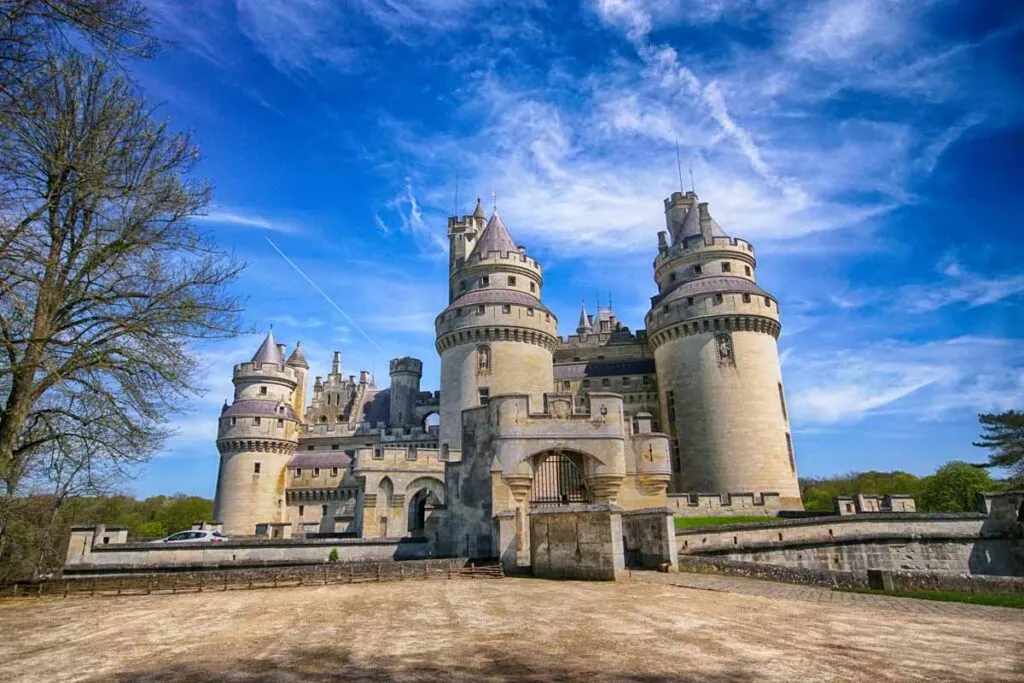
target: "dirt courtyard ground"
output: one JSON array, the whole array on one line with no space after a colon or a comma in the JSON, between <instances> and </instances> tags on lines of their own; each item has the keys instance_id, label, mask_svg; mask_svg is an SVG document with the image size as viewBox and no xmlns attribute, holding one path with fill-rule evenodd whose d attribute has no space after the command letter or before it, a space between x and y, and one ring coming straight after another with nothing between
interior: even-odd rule
<instances>
[{"instance_id":1,"label":"dirt courtyard ground","mask_svg":"<svg viewBox=\"0 0 1024 683\"><path fill-rule=\"evenodd\" d=\"M203 594L3 601L0 605L0 680L11 681L398 681L733 681L928 680L1000 681L1024 680L1024 620L1006 610L978 608L967 616L940 609L926 614L851 604L828 604L689 588L649 582L592 583L509 579L466 581L435 581L291 588Z\"/></svg>"}]
</instances>

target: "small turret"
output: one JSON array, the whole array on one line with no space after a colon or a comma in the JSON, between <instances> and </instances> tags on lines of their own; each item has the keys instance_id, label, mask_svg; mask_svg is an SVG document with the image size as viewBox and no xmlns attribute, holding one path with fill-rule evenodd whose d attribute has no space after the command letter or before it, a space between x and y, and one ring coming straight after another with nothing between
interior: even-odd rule
<instances>
[{"instance_id":1,"label":"small turret","mask_svg":"<svg viewBox=\"0 0 1024 683\"><path fill-rule=\"evenodd\" d=\"M296 387L293 393L291 405L295 412L301 418L304 414L309 365L305 358L304 354L301 347L301 342L297 341L294 349L291 355L286 362L286 367L292 369L296 376Z\"/></svg>"},{"instance_id":2,"label":"small turret","mask_svg":"<svg viewBox=\"0 0 1024 683\"><path fill-rule=\"evenodd\" d=\"M576 329L577 334L581 336L592 333L593 329L591 321L586 310L585 303L582 303L580 316L577 328Z\"/></svg>"}]
</instances>

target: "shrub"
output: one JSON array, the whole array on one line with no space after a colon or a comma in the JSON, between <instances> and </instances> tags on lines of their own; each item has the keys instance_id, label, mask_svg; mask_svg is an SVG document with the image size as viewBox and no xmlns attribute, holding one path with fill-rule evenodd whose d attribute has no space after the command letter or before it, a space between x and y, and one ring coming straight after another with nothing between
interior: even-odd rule
<instances>
[{"instance_id":1,"label":"shrub","mask_svg":"<svg viewBox=\"0 0 1024 683\"><path fill-rule=\"evenodd\" d=\"M338 548L332 548L332 549L328 557L328 563L334 563L338 562L339 558Z\"/></svg>"}]
</instances>

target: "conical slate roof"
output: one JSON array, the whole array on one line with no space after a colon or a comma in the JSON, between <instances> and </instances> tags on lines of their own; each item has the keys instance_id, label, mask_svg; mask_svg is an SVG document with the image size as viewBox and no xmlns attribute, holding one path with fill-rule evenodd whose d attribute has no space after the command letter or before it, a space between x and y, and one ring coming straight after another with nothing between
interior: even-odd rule
<instances>
[{"instance_id":1,"label":"conical slate roof","mask_svg":"<svg viewBox=\"0 0 1024 683\"><path fill-rule=\"evenodd\" d=\"M496 251L503 253L519 251L508 231L497 212L495 210L483 231L471 255L486 256L489 252Z\"/></svg>"},{"instance_id":2,"label":"conical slate roof","mask_svg":"<svg viewBox=\"0 0 1024 683\"><path fill-rule=\"evenodd\" d=\"M581 305L581 310L579 322L577 328L577 333L581 334L585 331L592 330L592 325L586 310L585 303Z\"/></svg>"},{"instance_id":3,"label":"conical slate roof","mask_svg":"<svg viewBox=\"0 0 1024 683\"><path fill-rule=\"evenodd\" d=\"M701 235L701 226L699 205L696 199L689 208L682 222L673 230L672 239L672 244L677 244L688 238ZM713 218L710 218L712 237L728 237L724 231Z\"/></svg>"},{"instance_id":4,"label":"conical slate roof","mask_svg":"<svg viewBox=\"0 0 1024 683\"><path fill-rule=\"evenodd\" d=\"M274 339L273 334L271 329L263 342L251 360L254 363L272 363L282 367L285 365L285 360Z\"/></svg>"},{"instance_id":5,"label":"conical slate roof","mask_svg":"<svg viewBox=\"0 0 1024 683\"><path fill-rule=\"evenodd\" d=\"M473 215L476 218L484 218L485 216L484 212L480 198L477 198L477 203Z\"/></svg>"},{"instance_id":6,"label":"conical slate roof","mask_svg":"<svg viewBox=\"0 0 1024 683\"><path fill-rule=\"evenodd\" d=\"M296 366L309 369L309 365L305 358L304 353L301 348L301 342L297 341L294 349L286 364L288 366Z\"/></svg>"}]
</instances>

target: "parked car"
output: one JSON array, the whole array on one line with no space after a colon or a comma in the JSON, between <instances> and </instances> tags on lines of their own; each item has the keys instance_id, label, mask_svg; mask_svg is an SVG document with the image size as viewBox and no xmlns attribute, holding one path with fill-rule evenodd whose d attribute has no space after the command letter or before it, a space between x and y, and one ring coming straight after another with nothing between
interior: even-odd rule
<instances>
[{"instance_id":1,"label":"parked car","mask_svg":"<svg viewBox=\"0 0 1024 683\"><path fill-rule=\"evenodd\" d=\"M191 530L175 533L165 538L152 541L152 543L188 543L211 542L223 542L229 540L219 532L206 530Z\"/></svg>"}]
</instances>

